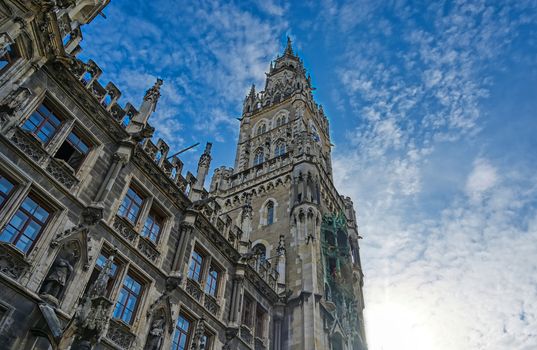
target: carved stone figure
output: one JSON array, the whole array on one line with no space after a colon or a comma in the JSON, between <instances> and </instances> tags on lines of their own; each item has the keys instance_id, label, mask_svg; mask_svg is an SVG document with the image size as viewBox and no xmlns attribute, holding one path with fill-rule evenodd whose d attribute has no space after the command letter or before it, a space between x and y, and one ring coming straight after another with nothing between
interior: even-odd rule
<instances>
[{"instance_id":1,"label":"carved stone figure","mask_svg":"<svg viewBox=\"0 0 537 350\"><path fill-rule=\"evenodd\" d=\"M65 288L68 279L73 270L73 266L76 259L75 252L70 252L66 257L58 256L58 257L53 264L46 278L42 288L41 293L55 297L58 300Z\"/></svg>"},{"instance_id":2,"label":"carved stone figure","mask_svg":"<svg viewBox=\"0 0 537 350\"><path fill-rule=\"evenodd\" d=\"M31 93L29 89L24 87L20 87L17 89L12 91L4 100L0 105L0 123L3 124L2 131L6 131L12 128L17 122L16 113L21 110L25 101L30 97Z\"/></svg>"},{"instance_id":3,"label":"carved stone figure","mask_svg":"<svg viewBox=\"0 0 537 350\"><path fill-rule=\"evenodd\" d=\"M162 344L164 336L164 332L165 322L164 316L160 316L152 321L148 337L145 348L147 350L159 350Z\"/></svg>"}]
</instances>

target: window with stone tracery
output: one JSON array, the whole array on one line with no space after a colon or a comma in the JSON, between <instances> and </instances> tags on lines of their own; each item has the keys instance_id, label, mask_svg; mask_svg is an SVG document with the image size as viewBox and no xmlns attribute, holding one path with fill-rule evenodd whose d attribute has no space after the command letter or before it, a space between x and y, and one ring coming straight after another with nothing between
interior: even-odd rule
<instances>
[{"instance_id":1,"label":"window with stone tracery","mask_svg":"<svg viewBox=\"0 0 537 350\"><path fill-rule=\"evenodd\" d=\"M253 166L258 165L264 162L264 153L262 149L258 149L255 154L254 159Z\"/></svg>"},{"instance_id":2,"label":"window with stone tracery","mask_svg":"<svg viewBox=\"0 0 537 350\"><path fill-rule=\"evenodd\" d=\"M275 150L275 157L278 157L284 155L286 152L286 145L284 142L280 142L276 145Z\"/></svg>"},{"instance_id":3,"label":"window with stone tracery","mask_svg":"<svg viewBox=\"0 0 537 350\"><path fill-rule=\"evenodd\" d=\"M256 136L260 135L261 134L266 132L267 131L267 127L265 123L263 123L259 125L256 131Z\"/></svg>"}]
</instances>

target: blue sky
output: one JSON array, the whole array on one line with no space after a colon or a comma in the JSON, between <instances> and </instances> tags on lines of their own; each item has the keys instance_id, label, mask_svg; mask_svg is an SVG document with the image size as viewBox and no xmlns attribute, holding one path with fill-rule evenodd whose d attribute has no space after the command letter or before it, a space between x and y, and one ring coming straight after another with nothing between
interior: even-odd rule
<instances>
[{"instance_id":1,"label":"blue sky","mask_svg":"<svg viewBox=\"0 0 537 350\"><path fill-rule=\"evenodd\" d=\"M361 249L366 278L366 323L371 350L423 350L483 349L528 350L537 348L537 69L537 3L533 1L441 1L437 2L381 1L305 1L288 3L271 0L246 2L113 0L101 18L85 28L82 58L93 58L104 71L102 82L112 81L124 92L121 101L138 104L157 76L165 79L161 99L151 122L176 151L195 142L213 141L213 166L232 165L242 101L252 82L261 87L271 59L282 52L286 35L290 35L316 86L315 96L329 117L334 148L334 174L340 192L353 197L363 239ZM204 147L185 153L183 159L192 170Z\"/></svg>"}]
</instances>

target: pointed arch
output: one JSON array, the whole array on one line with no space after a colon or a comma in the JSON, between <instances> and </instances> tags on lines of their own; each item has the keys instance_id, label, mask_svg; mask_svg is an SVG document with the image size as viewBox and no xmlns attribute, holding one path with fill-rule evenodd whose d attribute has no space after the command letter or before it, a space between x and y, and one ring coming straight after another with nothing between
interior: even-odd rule
<instances>
[{"instance_id":1,"label":"pointed arch","mask_svg":"<svg viewBox=\"0 0 537 350\"><path fill-rule=\"evenodd\" d=\"M264 151L261 147L257 149L254 154L253 166L255 166L263 163L264 161Z\"/></svg>"}]
</instances>

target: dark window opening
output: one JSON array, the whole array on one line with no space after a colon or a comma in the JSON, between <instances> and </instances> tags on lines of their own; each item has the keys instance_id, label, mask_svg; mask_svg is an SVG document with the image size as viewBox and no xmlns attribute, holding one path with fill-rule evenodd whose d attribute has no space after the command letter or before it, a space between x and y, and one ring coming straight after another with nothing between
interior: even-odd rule
<instances>
[{"instance_id":1,"label":"dark window opening","mask_svg":"<svg viewBox=\"0 0 537 350\"><path fill-rule=\"evenodd\" d=\"M75 132L71 132L66 140L62 144L56 153L54 157L58 159L64 160L68 165L76 171L80 166L83 162L89 152L91 148L89 144L82 140Z\"/></svg>"}]
</instances>

